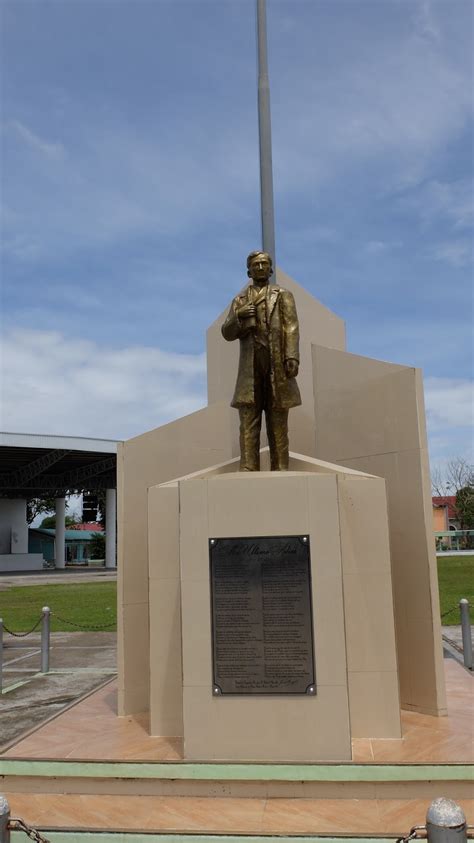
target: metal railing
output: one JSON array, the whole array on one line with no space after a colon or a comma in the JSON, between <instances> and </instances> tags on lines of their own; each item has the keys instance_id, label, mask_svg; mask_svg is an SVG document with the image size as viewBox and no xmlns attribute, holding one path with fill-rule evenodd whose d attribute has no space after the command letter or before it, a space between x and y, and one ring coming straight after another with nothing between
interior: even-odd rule
<instances>
[{"instance_id":1,"label":"metal railing","mask_svg":"<svg viewBox=\"0 0 474 843\"><path fill-rule=\"evenodd\" d=\"M451 530L449 531L435 531L435 539L436 551L441 553L446 553L464 551L469 552L474 550L474 530Z\"/></svg>"},{"instance_id":2,"label":"metal railing","mask_svg":"<svg viewBox=\"0 0 474 843\"><path fill-rule=\"evenodd\" d=\"M474 826L467 824L464 812L460 806L452 800L444 797L439 797L434 800L428 808L425 825L413 827L408 834L398 839L396 843L407 843L412 840L423 839L431 843L465 843L469 839L473 839Z\"/></svg>"},{"instance_id":3,"label":"metal railing","mask_svg":"<svg viewBox=\"0 0 474 843\"><path fill-rule=\"evenodd\" d=\"M25 632L15 632L6 626L2 618L0 618L0 695L3 690L3 668L4 632L15 638L25 638L37 630L41 624L41 630L40 673L47 674L50 669L51 620L52 616L61 623L68 625L82 631L99 631L109 629L115 626L116 620L105 624L93 625L85 625L60 617L47 606L44 606L40 616L34 624L31 629Z\"/></svg>"},{"instance_id":4,"label":"metal railing","mask_svg":"<svg viewBox=\"0 0 474 843\"><path fill-rule=\"evenodd\" d=\"M460 618L462 642L462 647L460 647L446 635L442 634L444 639L462 653L464 665L468 670L474 670L474 664L471 627L470 614L470 604L467 598L462 598L457 605L452 607L444 612L441 616L442 620L455 611L460 611Z\"/></svg>"},{"instance_id":5,"label":"metal railing","mask_svg":"<svg viewBox=\"0 0 474 843\"><path fill-rule=\"evenodd\" d=\"M0 618L0 694L3 690L3 662L4 632L16 638L24 638L35 632L41 623L41 646L40 673L49 673L50 649L50 608L46 606L42 608L42 613L31 629L26 632L15 632L6 626L2 618Z\"/></svg>"}]
</instances>

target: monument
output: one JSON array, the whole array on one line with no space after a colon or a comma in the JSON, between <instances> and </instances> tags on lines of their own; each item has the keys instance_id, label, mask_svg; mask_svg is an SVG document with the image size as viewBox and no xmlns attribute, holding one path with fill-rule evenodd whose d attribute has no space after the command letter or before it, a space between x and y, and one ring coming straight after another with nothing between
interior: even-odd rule
<instances>
[{"instance_id":1,"label":"monument","mask_svg":"<svg viewBox=\"0 0 474 843\"><path fill-rule=\"evenodd\" d=\"M435 553L431 530L429 472L421 374L418 370L347 353L343 322L276 267L276 284L270 283L275 254L271 170L268 83L262 21L263 0L259 0L259 98L263 250L250 253L246 266L252 282L208 330L208 407L122 444L118 456L119 530L119 715L148 711L151 735L183 737L184 759L207 761L350 761L352 738L400 738L400 707L436 715L446 714ZM262 414L266 419L268 445L260 442Z\"/></svg>"},{"instance_id":2,"label":"monument","mask_svg":"<svg viewBox=\"0 0 474 843\"><path fill-rule=\"evenodd\" d=\"M288 410L301 404L301 396L295 379L299 369L299 326L293 294L280 286L268 284L273 271L272 260L269 253L254 251L247 257L247 271L253 282L243 293L234 299L222 328L223 337L229 341L240 339L240 359L236 386L231 405L239 410L240 424L240 448L241 454L240 471L255 471L260 469L260 437L262 413L265 413L266 424L272 470L287 470L289 457L288 428Z\"/></svg>"}]
</instances>

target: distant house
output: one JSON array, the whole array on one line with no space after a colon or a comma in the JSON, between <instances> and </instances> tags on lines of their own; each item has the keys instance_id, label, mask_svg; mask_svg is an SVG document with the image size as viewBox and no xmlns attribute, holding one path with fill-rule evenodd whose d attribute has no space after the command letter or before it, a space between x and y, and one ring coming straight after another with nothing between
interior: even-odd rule
<instances>
[{"instance_id":1,"label":"distant house","mask_svg":"<svg viewBox=\"0 0 474 843\"><path fill-rule=\"evenodd\" d=\"M104 530L103 526L96 522L87 522L83 523L79 523L71 529L83 531L98 532L103 532Z\"/></svg>"},{"instance_id":2,"label":"distant house","mask_svg":"<svg viewBox=\"0 0 474 843\"><path fill-rule=\"evenodd\" d=\"M460 530L460 523L457 517L456 506L456 496L432 496L432 502L433 510L434 532L441 532Z\"/></svg>"},{"instance_id":3,"label":"distant house","mask_svg":"<svg viewBox=\"0 0 474 843\"><path fill-rule=\"evenodd\" d=\"M84 530L81 525L81 530L65 530L65 544L66 564L86 564L90 557L90 550L89 546L92 539L100 530ZM55 558L55 529L39 528L29 528L28 535L28 553L41 553L46 561L53 563Z\"/></svg>"}]
</instances>

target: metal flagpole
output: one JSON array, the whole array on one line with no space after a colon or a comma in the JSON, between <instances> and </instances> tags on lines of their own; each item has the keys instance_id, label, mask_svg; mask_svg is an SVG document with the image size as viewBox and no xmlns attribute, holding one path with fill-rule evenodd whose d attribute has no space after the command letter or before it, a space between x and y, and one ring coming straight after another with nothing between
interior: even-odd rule
<instances>
[{"instance_id":1,"label":"metal flagpole","mask_svg":"<svg viewBox=\"0 0 474 843\"><path fill-rule=\"evenodd\" d=\"M261 217L263 250L269 253L275 266L275 235L272 160L270 97L267 54L266 19L266 0L257 0L257 35L258 57L258 107L259 129L260 171L261 205Z\"/></svg>"}]
</instances>

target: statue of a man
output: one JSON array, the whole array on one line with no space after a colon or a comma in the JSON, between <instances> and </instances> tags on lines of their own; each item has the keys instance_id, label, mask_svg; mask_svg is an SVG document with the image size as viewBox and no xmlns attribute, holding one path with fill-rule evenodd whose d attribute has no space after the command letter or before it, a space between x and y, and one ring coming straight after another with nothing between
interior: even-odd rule
<instances>
[{"instance_id":1,"label":"statue of a man","mask_svg":"<svg viewBox=\"0 0 474 843\"><path fill-rule=\"evenodd\" d=\"M235 297L221 331L227 341L240 340L240 359L236 386L231 405L240 411L240 471L260 471L260 461L259 454L262 411L265 415L272 470L288 470L289 453L288 432L288 410L301 404L301 398L296 379L299 366L299 326L293 294L279 286L268 284L273 271L271 257L266 252L254 251L247 257L247 274L253 281L240 296Z\"/></svg>"}]
</instances>

